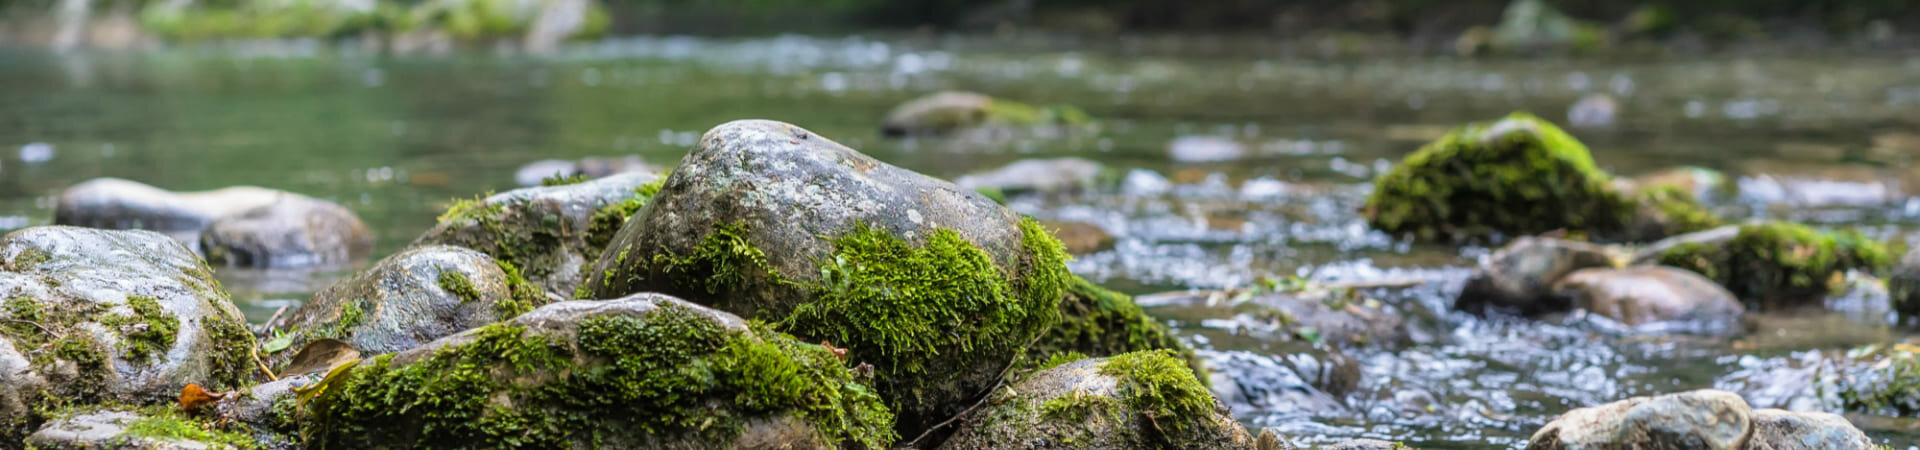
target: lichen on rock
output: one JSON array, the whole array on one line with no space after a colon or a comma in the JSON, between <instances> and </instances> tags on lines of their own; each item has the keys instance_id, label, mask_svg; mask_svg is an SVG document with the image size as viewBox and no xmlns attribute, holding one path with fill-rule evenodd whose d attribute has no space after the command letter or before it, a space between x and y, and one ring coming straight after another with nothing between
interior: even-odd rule
<instances>
[{"instance_id":1,"label":"lichen on rock","mask_svg":"<svg viewBox=\"0 0 1920 450\"><path fill-rule=\"evenodd\" d=\"M453 245L479 251L523 270L526 277L553 295L564 298L574 293L584 276L583 269L594 260L626 220L646 204L658 190L663 178L655 174L635 173L560 185L525 188L454 203L439 219L439 223L412 243L415 248L433 245Z\"/></svg>"}]
</instances>

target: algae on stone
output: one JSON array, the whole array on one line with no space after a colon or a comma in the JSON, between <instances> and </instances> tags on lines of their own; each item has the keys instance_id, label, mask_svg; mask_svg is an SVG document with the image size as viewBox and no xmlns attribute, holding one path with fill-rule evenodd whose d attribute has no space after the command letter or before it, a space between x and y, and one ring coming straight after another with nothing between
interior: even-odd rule
<instances>
[{"instance_id":1,"label":"algae on stone","mask_svg":"<svg viewBox=\"0 0 1920 450\"><path fill-rule=\"evenodd\" d=\"M402 354L382 356L353 369L315 401L303 432L310 448L441 446L569 448L660 446L675 448L723 447L758 433L829 447L884 449L893 442L892 417L876 395L825 347L798 342L763 326L658 294L642 294L620 300L567 302L550 305L518 319L472 330ZM800 427L782 425L795 420Z\"/></svg>"},{"instance_id":2,"label":"algae on stone","mask_svg":"<svg viewBox=\"0 0 1920 450\"><path fill-rule=\"evenodd\" d=\"M656 175L635 173L578 182L520 189L473 199L456 201L439 218L439 223L417 239L411 246L452 245L476 250L525 271L522 275L556 297L566 297L574 292L584 276L584 268L596 259L624 222L649 201L664 179Z\"/></svg>"},{"instance_id":3,"label":"algae on stone","mask_svg":"<svg viewBox=\"0 0 1920 450\"><path fill-rule=\"evenodd\" d=\"M1139 351L1164 349L1176 352L1199 376L1203 383L1207 380L1204 367L1191 349L1172 334L1167 326L1147 315L1129 296L1105 289L1081 277L1071 275L1066 294L1059 305L1059 321L1047 330L1046 334L1028 348L1027 362L1040 364L1040 370L1056 362L1059 355L1108 356Z\"/></svg>"},{"instance_id":4,"label":"algae on stone","mask_svg":"<svg viewBox=\"0 0 1920 450\"><path fill-rule=\"evenodd\" d=\"M1804 225L1781 222L1744 224L1730 242L1688 242L1669 247L1654 257L1659 264L1691 270L1724 286L1742 300L1767 305L1790 305L1816 301L1836 287L1835 283L1850 269L1878 270L1890 266L1893 258L1885 246L1852 231L1819 231Z\"/></svg>"},{"instance_id":5,"label":"algae on stone","mask_svg":"<svg viewBox=\"0 0 1920 450\"><path fill-rule=\"evenodd\" d=\"M1406 157L1401 163L1375 180L1375 187L1362 212L1373 228L1395 235L1410 235L1421 241L1478 239L1497 235L1530 235L1561 229L1609 237L1623 232L1633 217L1635 202L1611 188L1609 175L1597 167L1585 146L1553 124L1527 113L1515 113L1495 122L1471 124L1453 131Z\"/></svg>"}]
</instances>

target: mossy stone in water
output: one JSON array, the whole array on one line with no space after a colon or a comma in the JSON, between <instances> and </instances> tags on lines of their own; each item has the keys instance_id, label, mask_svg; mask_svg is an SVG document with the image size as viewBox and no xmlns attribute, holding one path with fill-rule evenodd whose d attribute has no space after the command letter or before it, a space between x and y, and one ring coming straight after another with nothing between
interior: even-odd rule
<instances>
[{"instance_id":1,"label":"mossy stone in water","mask_svg":"<svg viewBox=\"0 0 1920 450\"><path fill-rule=\"evenodd\" d=\"M1688 241L1675 237L1680 242L1660 250L1653 258L1660 264L1691 270L1724 286L1742 300L1769 306L1789 306L1816 302L1824 295L1832 291L1846 271L1858 269L1875 271L1888 267L1894 259L1884 245L1868 239L1853 231L1819 231L1804 225L1781 222L1764 222L1744 225L1728 241Z\"/></svg>"},{"instance_id":2,"label":"mossy stone in water","mask_svg":"<svg viewBox=\"0 0 1920 450\"><path fill-rule=\"evenodd\" d=\"M898 415L901 435L915 435L954 414L991 387L1031 342L1052 324L1069 276L1060 243L1039 226L974 191L886 164L791 124L746 119L721 125L706 133L649 204L618 232L577 294L580 298L611 298L637 292L662 292L687 298L730 312L767 321L810 342L826 341L849 350L849 361L873 363L879 375L877 386Z\"/></svg>"},{"instance_id":3,"label":"mossy stone in water","mask_svg":"<svg viewBox=\"0 0 1920 450\"><path fill-rule=\"evenodd\" d=\"M415 240L411 247L417 248L435 245L452 245L476 250L519 268L528 279L554 295L563 298L571 296L584 278L584 268L596 259L621 226L653 197L663 180L661 176L648 173L631 173L572 183L518 189L471 200L457 201L441 216L438 224Z\"/></svg>"},{"instance_id":4,"label":"mossy stone in water","mask_svg":"<svg viewBox=\"0 0 1920 450\"><path fill-rule=\"evenodd\" d=\"M1611 237L1623 232L1633 217L1635 203L1610 187L1610 176L1596 166L1586 147L1553 124L1526 113L1516 113L1495 122L1472 124L1454 131L1414 152L1393 169L1375 180L1375 190L1369 197L1362 213L1374 228L1396 235L1410 235L1421 241L1461 240L1502 236L1530 235L1561 229Z\"/></svg>"},{"instance_id":5,"label":"mossy stone in water","mask_svg":"<svg viewBox=\"0 0 1920 450\"><path fill-rule=\"evenodd\" d=\"M1059 306L1060 321L1028 349L1027 363L1045 362L1059 355L1075 354L1099 357L1148 350L1170 350L1186 361L1204 383L1207 379L1203 366L1190 348L1173 335L1167 326L1149 316L1127 295L1111 291L1078 276L1071 276L1065 296Z\"/></svg>"},{"instance_id":6,"label":"mossy stone in water","mask_svg":"<svg viewBox=\"0 0 1920 450\"><path fill-rule=\"evenodd\" d=\"M1004 448L1098 448L1117 449L1172 448L1252 449L1255 441L1186 367L1186 362L1169 350L1128 353L1107 358L1092 358L1069 362L1045 369L994 393L985 407L974 414L941 449Z\"/></svg>"},{"instance_id":7,"label":"mossy stone in water","mask_svg":"<svg viewBox=\"0 0 1920 450\"><path fill-rule=\"evenodd\" d=\"M788 445L800 448L886 448L895 440L891 415L879 399L830 349L805 343L737 317L659 294L642 294L614 300L562 302L546 306L510 321L467 331L406 352L371 359L324 386L325 393L313 401L303 430L309 448L498 447L559 448L713 448Z\"/></svg>"},{"instance_id":8,"label":"mossy stone in water","mask_svg":"<svg viewBox=\"0 0 1920 450\"><path fill-rule=\"evenodd\" d=\"M172 402L187 383L197 383L217 391L246 386L259 374L250 362L255 340L239 311L219 288L206 264L173 239L154 232L101 230L59 226L20 229L0 239L0 379L0 442L20 442L54 411L71 406L106 403L138 406Z\"/></svg>"}]
</instances>

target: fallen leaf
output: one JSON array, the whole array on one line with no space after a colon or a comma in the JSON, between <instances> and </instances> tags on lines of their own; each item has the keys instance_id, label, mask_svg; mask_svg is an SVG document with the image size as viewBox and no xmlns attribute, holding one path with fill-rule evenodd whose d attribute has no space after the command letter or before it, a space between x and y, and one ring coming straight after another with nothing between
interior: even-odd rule
<instances>
[{"instance_id":1,"label":"fallen leaf","mask_svg":"<svg viewBox=\"0 0 1920 450\"><path fill-rule=\"evenodd\" d=\"M193 412L212 404L225 397L225 393L210 392L198 385L190 383L183 388L179 398L179 404L184 411Z\"/></svg>"},{"instance_id":2,"label":"fallen leaf","mask_svg":"<svg viewBox=\"0 0 1920 450\"><path fill-rule=\"evenodd\" d=\"M839 359L845 361L848 353L847 349L834 347L829 341L823 341L820 345L827 349Z\"/></svg>"},{"instance_id":3,"label":"fallen leaf","mask_svg":"<svg viewBox=\"0 0 1920 450\"><path fill-rule=\"evenodd\" d=\"M309 374L329 370L351 361L357 362L360 358L360 353L352 345L337 339L321 339L310 343L305 346L290 359L286 367L279 372L282 377L287 376Z\"/></svg>"},{"instance_id":4,"label":"fallen leaf","mask_svg":"<svg viewBox=\"0 0 1920 450\"><path fill-rule=\"evenodd\" d=\"M324 393L330 384L336 381L351 368L357 366L359 360L355 359L334 367L319 381L309 385L291 388L296 394L296 405L303 408L313 399Z\"/></svg>"},{"instance_id":5,"label":"fallen leaf","mask_svg":"<svg viewBox=\"0 0 1920 450\"><path fill-rule=\"evenodd\" d=\"M294 338L293 334L284 334L278 336L264 344L263 351L267 354L271 355L287 349L292 345Z\"/></svg>"}]
</instances>

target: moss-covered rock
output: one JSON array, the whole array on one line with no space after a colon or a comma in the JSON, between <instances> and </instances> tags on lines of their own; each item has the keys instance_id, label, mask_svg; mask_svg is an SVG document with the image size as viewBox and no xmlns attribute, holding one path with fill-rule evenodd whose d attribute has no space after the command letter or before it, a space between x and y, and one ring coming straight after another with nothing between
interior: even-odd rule
<instances>
[{"instance_id":1,"label":"moss-covered rock","mask_svg":"<svg viewBox=\"0 0 1920 450\"><path fill-rule=\"evenodd\" d=\"M1084 125L1092 122L1091 117L1078 108L1066 105L1036 106L970 92L947 91L927 95L899 105L888 113L882 124L882 133L890 136L941 135L972 129L990 127L1030 127Z\"/></svg>"},{"instance_id":2,"label":"moss-covered rock","mask_svg":"<svg viewBox=\"0 0 1920 450\"><path fill-rule=\"evenodd\" d=\"M583 270L596 259L622 225L658 191L664 179L653 173L629 173L593 180L519 189L477 199L458 201L440 217L439 223L416 240L412 246L452 245L476 250L520 268L525 276L547 292L562 298L571 297L585 276Z\"/></svg>"},{"instance_id":3,"label":"moss-covered rock","mask_svg":"<svg viewBox=\"0 0 1920 450\"><path fill-rule=\"evenodd\" d=\"M1727 449L1870 449L1874 445L1868 437L1841 417L1828 413L1792 412L1775 409L1754 410L1739 394L1717 390L1700 390L1672 394L1632 398L1602 405L1575 409L1558 417L1534 433L1526 450L1567 450L1609 448L1698 448Z\"/></svg>"},{"instance_id":4,"label":"moss-covered rock","mask_svg":"<svg viewBox=\"0 0 1920 450\"><path fill-rule=\"evenodd\" d=\"M211 421L187 416L174 407L157 406L138 409L112 408L73 410L54 414L59 416L25 439L26 448L57 449L94 449L103 448L157 450L220 449L257 449L263 447L250 436L240 432L224 430Z\"/></svg>"},{"instance_id":5,"label":"moss-covered rock","mask_svg":"<svg viewBox=\"0 0 1920 450\"><path fill-rule=\"evenodd\" d=\"M1474 239L1500 235L1531 235L1561 229L1606 237L1622 235L1634 217L1635 202L1612 188L1609 175L1597 167L1585 146L1553 124L1526 113L1516 113L1495 122L1472 124L1454 131L1412 153L1390 171L1375 179L1375 190L1369 197L1362 213L1374 228L1396 235L1408 235L1422 241Z\"/></svg>"},{"instance_id":6,"label":"moss-covered rock","mask_svg":"<svg viewBox=\"0 0 1920 450\"><path fill-rule=\"evenodd\" d=\"M516 268L469 249L446 246L429 246L410 249L383 259L368 269L325 289L269 327L286 337L285 341L266 346L267 362L276 368L309 342L330 338L343 340L364 354L373 355L403 351L461 331L508 319L549 302L548 296L518 275Z\"/></svg>"},{"instance_id":7,"label":"moss-covered rock","mask_svg":"<svg viewBox=\"0 0 1920 450\"><path fill-rule=\"evenodd\" d=\"M258 374L251 361L254 340L238 310L220 290L209 268L176 240L160 234L142 231L110 231L57 226L21 229L0 238L0 320L0 395L0 442L17 442L46 418L44 414L66 406L108 402L133 406L170 402L188 382L216 389L232 389L246 384Z\"/></svg>"},{"instance_id":8,"label":"moss-covered rock","mask_svg":"<svg viewBox=\"0 0 1920 450\"><path fill-rule=\"evenodd\" d=\"M433 31L464 40L524 38L529 48L547 48L560 40L598 36L606 31L610 21L600 2L588 0L434 0L417 2L385 0L283 0L275 1L211 2L151 2L139 13L143 28L169 40L188 41L276 38L332 38L367 32L399 33Z\"/></svg>"},{"instance_id":9,"label":"moss-covered rock","mask_svg":"<svg viewBox=\"0 0 1920 450\"><path fill-rule=\"evenodd\" d=\"M1651 259L1659 264L1691 270L1717 282L1743 300L1767 306L1789 306L1815 302L1835 289L1846 271L1857 269L1875 271L1889 267L1894 259L1883 244L1868 239L1853 231L1819 231L1803 225L1780 222L1764 222L1737 226L1738 231L1710 230L1699 233L1716 239L1698 239L1676 236L1672 242L1660 244Z\"/></svg>"},{"instance_id":10,"label":"moss-covered rock","mask_svg":"<svg viewBox=\"0 0 1920 450\"><path fill-rule=\"evenodd\" d=\"M876 395L829 348L799 342L738 317L658 294L641 294L616 300L564 302L548 305L510 321L470 330L409 351L365 361L324 386L324 392L310 404L311 419L302 424L309 448L479 447L586 448L752 448L780 445L796 448L886 448L896 439L891 429L892 417Z\"/></svg>"},{"instance_id":11,"label":"moss-covered rock","mask_svg":"<svg viewBox=\"0 0 1920 450\"><path fill-rule=\"evenodd\" d=\"M1658 185L1640 188L1635 195L1638 207L1635 217L1627 233L1627 238L1633 240L1657 239L1675 235L1707 230L1724 225L1725 221L1699 202L1692 191L1679 186Z\"/></svg>"},{"instance_id":12,"label":"moss-covered rock","mask_svg":"<svg viewBox=\"0 0 1920 450\"><path fill-rule=\"evenodd\" d=\"M305 196L288 194L270 204L215 219L200 233L200 247L210 263L240 266L278 268L343 265L353 260L366 258L373 249L374 237L362 221L350 210L338 204Z\"/></svg>"},{"instance_id":13,"label":"moss-covered rock","mask_svg":"<svg viewBox=\"0 0 1920 450\"><path fill-rule=\"evenodd\" d=\"M1084 359L1050 367L993 394L988 405L971 415L956 434L940 448L953 449L1103 448L1110 449L1186 448L1253 449L1254 440L1173 352L1161 350L1129 353L1108 358Z\"/></svg>"},{"instance_id":14,"label":"moss-covered rock","mask_svg":"<svg viewBox=\"0 0 1920 450\"><path fill-rule=\"evenodd\" d=\"M1099 357L1149 350L1172 350L1190 365L1204 383L1206 379L1204 367L1194 355L1193 350L1178 339L1166 325L1149 316L1127 295L1108 290L1078 276L1073 276L1068 285L1067 293L1059 305L1059 322L1029 348L1026 361L1037 364L1060 355L1074 354Z\"/></svg>"},{"instance_id":15,"label":"moss-covered rock","mask_svg":"<svg viewBox=\"0 0 1920 450\"><path fill-rule=\"evenodd\" d=\"M1062 246L1039 225L968 189L883 163L791 124L746 119L712 128L668 179L651 204L626 224L596 263L578 297L611 298L637 292L663 292L696 300L723 310L776 323L780 329L811 341L824 340L849 349L849 360L872 363L880 373L878 387L899 415L902 435L913 435L959 411L969 400L985 393L1021 352L1053 322L1068 279Z\"/></svg>"}]
</instances>

